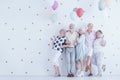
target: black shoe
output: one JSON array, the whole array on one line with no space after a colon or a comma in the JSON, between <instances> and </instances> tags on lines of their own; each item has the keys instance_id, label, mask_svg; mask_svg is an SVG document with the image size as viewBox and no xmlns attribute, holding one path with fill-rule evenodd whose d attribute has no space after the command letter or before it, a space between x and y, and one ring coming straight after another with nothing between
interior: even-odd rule
<instances>
[{"instance_id":1,"label":"black shoe","mask_svg":"<svg viewBox=\"0 0 120 80\"><path fill-rule=\"evenodd\" d=\"M74 77L74 74L71 74L71 77Z\"/></svg>"},{"instance_id":2,"label":"black shoe","mask_svg":"<svg viewBox=\"0 0 120 80\"><path fill-rule=\"evenodd\" d=\"M67 77L71 77L71 74L68 74Z\"/></svg>"},{"instance_id":3,"label":"black shoe","mask_svg":"<svg viewBox=\"0 0 120 80\"><path fill-rule=\"evenodd\" d=\"M87 76L90 77L94 75L91 73Z\"/></svg>"}]
</instances>

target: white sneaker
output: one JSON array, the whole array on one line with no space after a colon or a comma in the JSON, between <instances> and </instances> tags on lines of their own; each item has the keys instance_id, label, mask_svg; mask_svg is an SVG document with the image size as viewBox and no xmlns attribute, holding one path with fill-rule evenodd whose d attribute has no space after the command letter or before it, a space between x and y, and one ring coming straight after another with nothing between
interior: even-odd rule
<instances>
[{"instance_id":1,"label":"white sneaker","mask_svg":"<svg viewBox=\"0 0 120 80\"><path fill-rule=\"evenodd\" d=\"M84 77L84 71L81 71L80 77Z\"/></svg>"},{"instance_id":2,"label":"white sneaker","mask_svg":"<svg viewBox=\"0 0 120 80\"><path fill-rule=\"evenodd\" d=\"M84 71L82 71L76 76L80 77L84 77Z\"/></svg>"},{"instance_id":3,"label":"white sneaker","mask_svg":"<svg viewBox=\"0 0 120 80\"><path fill-rule=\"evenodd\" d=\"M78 78L80 74L80 72L82 70L77 70L76 75Z\"/></svg>"},{"instance_id":4,"label":"white sneaker","mask_svg":"<svg viewBox=\"0 0 120 80\"><path fill-rule=\"evenodd\" d=\"M97 76L102 77L102 74L100 73L98 73Z\"/></svg>"}]
</instances>

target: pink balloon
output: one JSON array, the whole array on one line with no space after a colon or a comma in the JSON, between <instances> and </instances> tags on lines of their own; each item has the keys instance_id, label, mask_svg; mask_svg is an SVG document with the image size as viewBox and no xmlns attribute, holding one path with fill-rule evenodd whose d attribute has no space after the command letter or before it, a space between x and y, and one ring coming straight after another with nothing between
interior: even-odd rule
<instances>
[{"instance_id":1,"label":"pink balloon","mask_svg":"<svg viewBox=\"0 0 120 80\"><path fill-rule=\"evenodd\" d=\"M55 10L58 8L58 2L56 1L55 0L53 6L52 4L52 9Z\"/></svg>"},{"instance_id":2,"label":"pink balloon","mask_svg":"<svg viewBox=\"0 0 120 80\"><path fill-rule=\"evenodd\" d=\"M78 17L82 17L84 13L84 10L82 8L78 8L76 11L76 13Z\"/></svg>"},{"instance_id":3,"label":"pink balloon","mask_svg":"<svg viewBox=\"0 0 120 80\"><path fill-rule=\"evenodd\" d=\"M109 0L105 0L105 3L107 7L110 7L110 1Z\"/></svg>"}]
</instances>

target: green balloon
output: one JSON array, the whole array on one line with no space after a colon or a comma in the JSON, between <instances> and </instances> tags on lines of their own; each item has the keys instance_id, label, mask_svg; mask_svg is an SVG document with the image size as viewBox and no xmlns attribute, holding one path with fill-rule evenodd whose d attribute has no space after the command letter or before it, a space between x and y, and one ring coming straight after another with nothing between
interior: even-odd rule
<instances>
[{"instance_id":1,"label":"green balloon","mask_svg":"<svg viewBox=\"0 0 120 80\"><path fill-rule=\"evenodd\" d=\"M77 8L75 8L72 10L76 12Z\"/></svg>"}]
</instances>

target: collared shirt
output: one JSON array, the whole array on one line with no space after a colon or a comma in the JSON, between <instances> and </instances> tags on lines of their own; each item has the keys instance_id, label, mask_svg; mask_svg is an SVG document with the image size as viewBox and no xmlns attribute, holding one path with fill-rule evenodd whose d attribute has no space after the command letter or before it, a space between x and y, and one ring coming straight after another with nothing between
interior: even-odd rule
<instances>
[{"instance_id":1,"label":"collared shirt","mask_svg":"<svg viewBox=\"0 0 120 80\"><path fill-rule=\"evenodd\" d=\"M74 33L68 32L67 31L66 36L68 40L69 42L70 40L70 44L69 47L75 47L75 45L74 44L77 39L77 34L78 36L77 32L72 32Z\"/></svg>"},{"instance_id":2,"label":"collared shirt","mask_svg":"<svg viewBox=\"0 0 120 80\"><path fill-rule=\"evenodd\" d=\"M101 38L99 38L95 40L94 43L94 52L99 52L103 51L102 40L104 39Z\"/></svg>"},{"instance_id":3,"label":"collared shirt","mask_svg":"<svg viewBox=\"0 0 120 80\"><path fill-rule=\"evenodd\" d=\"M93 49L93 47L95 39L95 31L93 31L89 34L86 30L85 37L86 37L85 42L87 48L92 49Z\"/></svg>"}]
</instances>

